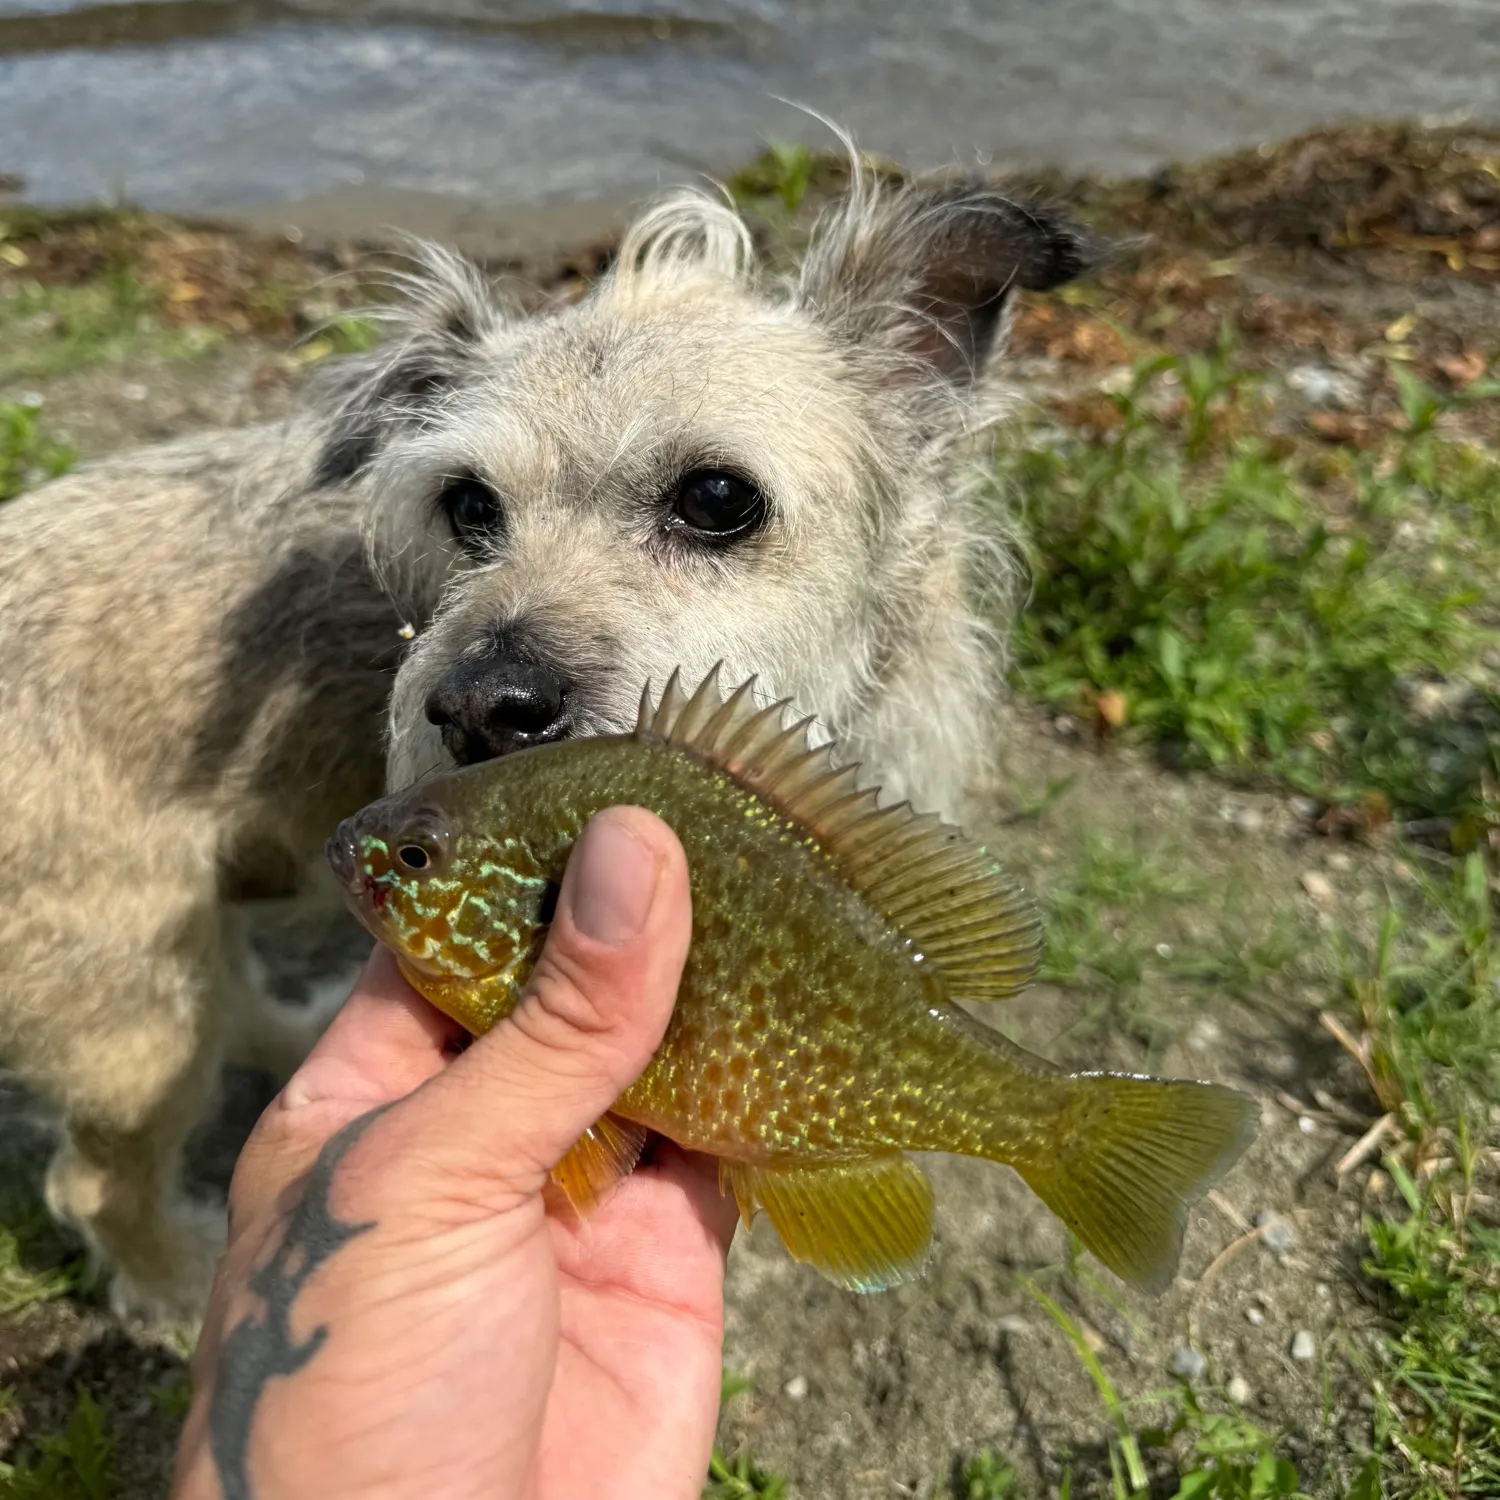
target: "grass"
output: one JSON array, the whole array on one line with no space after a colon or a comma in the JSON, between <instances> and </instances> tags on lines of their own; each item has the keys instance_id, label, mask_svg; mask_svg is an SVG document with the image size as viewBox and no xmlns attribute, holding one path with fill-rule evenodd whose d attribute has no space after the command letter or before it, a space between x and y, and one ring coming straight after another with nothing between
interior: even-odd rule
<instances>
[{"instance_id":1,"label":"grass","mask_svg":"<svg viewBox=\"0 0 1500 1500\"><path fill-rule=\"evenodd\" d=\"M1266 776L1337 803L1374 792L1408 818L1474 819L1485 803L1487 781L1496 775L1500 703L1481 666L1486 633L1476 626L1500 563L1500 460L1443 437L1439 421L1458 398L1444 400L1401 370L1406 430L1375 454L1308 453L1267 433L1259 382L1236 364L1233 342L1223 338L1213 353L1144 360L1125 389L1108 396L1101 428L1034 444L1004 462L1003 482L1023 498L1031 530L1034 594L1018 625L1018 677L1028 695L1090 714L1107 693L1112 715L1181 764L1211 767L1234 777ZM1418 721L1404 707L1402 688L1415 681L1469 677L1481 681L1458 711ZM1464 399L1494 394L1485 384Z\"/></svg>"},{"instance_id":2,"label":"grass","mask_svg":"<svg viewBox=\"0 0 1500 1500\"><path fill-rule=\"evenodd\" d=\"M1482 854L1469 854L1448 882L1423 881L1415 895L1386 915L1374 953L1346 960L1347 993L1363 1027L1357 1050L1379 1103L1402 1125L1405 1140L1383 1163L1400 1201L1366 1219L1367 1252L1363 1268L1386 1321L1386 1330L1367 1353L1367 1375L1376 1400L1375 1439L1389 1498L1435 1500L1452 1495L1500 1493L1500 1215L1495 1212L1500 1175L1494 1116L1500 1096L1500 935L1493 878Z\"/></svg>"},{"instance_id":3,"label":"grass","mask_svg":"<svg viewBox=\"0 0 1500 1500\"><path fill-rule=\"evenodd\" d=\"M41 1203L30 1196L7 1191L0 1194L0 1317L25 1316L32 1308L80 1291L87 1277L87 1257L67 1247Z\"/></svg>"},{"instance_id":4,"label":"grass","mask_svg":"<svg viewBox=\"0 0 1500 1500\"><path fill-rule=\"evenodd\" d=\"M9 499L21 491L65 472L74 460L73 450L52 440L46 433L37 408L28 404L0 401L0 502Z\"/></svg>"},{"instance_id":5,"label":"grass","mask_svg":"<svg viewBox=\"0 0 1500 1500\"><path fill-rule=\"evenodd\" d=\"M62 1433L42 1435L24 1445L24 1450L14 1463L0 1463L0 1500L112 1500L118 1491L114 1470L115 1447L102 1410L85 1389L80 1388Z\"/></svg>"},{"instance_id":6,"label":"grass","mask_svg":"<svg viewBox=\"0 0 1500 1500\"><path fill-rule=\"evenodd\" d=\"M748 1453L742 1451L727 1458L716 1445L710 1459L708 1482L702 1492L703 1500L789 1500L784 1476L764 1470ZM721 1383L721 1407L736 1396L752 1389L753 1381L726 1370Z\"/></svg>"},{"instance_id":7,"label":"grass","mask_svg":"<svg viewBox=\"0 0 1500 1500\"><path fill-rule=\"evenodd\" d=\"M0 308L0 381L47 378L87 367L118 362L129 356L152 356L163 359L193 358L223 343L223 332L202 324L172 325L163 319L161 294L145 286L130 266L118 266L79 286L56 286L34 281L13 281L4 286Z\"/></svg>"}]
</instances>

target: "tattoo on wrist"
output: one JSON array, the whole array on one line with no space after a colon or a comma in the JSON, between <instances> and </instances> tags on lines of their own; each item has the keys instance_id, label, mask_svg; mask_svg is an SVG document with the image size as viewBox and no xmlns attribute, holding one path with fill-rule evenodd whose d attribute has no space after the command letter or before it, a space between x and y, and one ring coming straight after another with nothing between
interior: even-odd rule
<instances>
[{"instance_id":1,"label":"tattoo on wrist","mask_svg":"<svg viewBox=\"0 0 1500 1500\"><path fill-rule=\"evenodd\" d=\"M249 1314L232 1329L223 1343L208 1418L210 1445L225 1500L255 1500L248 1469L249 1440L257 1407L270 1379L296 1374L316 1355L328 1336L327 1324L318 1326L299 1344L289 1328L293 1304L314 1273L350 1240L374 1227L373 1223L347 1224L334 1217L328 1202L334 1177L346 1153L388 1105L353 1120L327 1142L314 1165L301 1198L293 1210L282 1241L271 1259L251 1277L250 1289L264 1304L261 1314Z\"/></svg>"}]
</instances>

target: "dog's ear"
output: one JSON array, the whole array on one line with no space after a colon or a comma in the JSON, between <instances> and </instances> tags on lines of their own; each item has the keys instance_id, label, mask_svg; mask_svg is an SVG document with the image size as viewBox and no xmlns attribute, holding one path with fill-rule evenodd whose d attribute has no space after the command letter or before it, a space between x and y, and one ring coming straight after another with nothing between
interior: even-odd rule
<instances>
[{"instance_id":1,"label":"dog's ear","mask_svg":"<svg viewBox=\"0 0 1500 1500\"><path fill-rule=\"evenodd\" d=\"M459 382L480 347L508 323L507 317L476 266L459 256L431 244L418 244L413 249L414 268L393 278L398 297L377 316L389 332L370 353L341 361L326 374L317 402L326 414L324 434L312 476L316 485L338 484L354 478L374 459L385 437L396 427L418 419Z\"/></svg>"},{"instance_id":2,"label":"dog's ear","mask_svg":"<svg viewBox=\"0 0 1500 1500\"><path fill-rule=\"evenodd\" d=\"M840 336L890 355L897 378L920 379L936 376L960 384L972 381L982 370L1013 289L1048 290L1080 276L1099 262L1102 248L1089 233L1041 205L1011 198L979 184L909 185L888 190L867 181L856 186L815 231L800 279L800 299Z\"/></svg>"}]
</instances>

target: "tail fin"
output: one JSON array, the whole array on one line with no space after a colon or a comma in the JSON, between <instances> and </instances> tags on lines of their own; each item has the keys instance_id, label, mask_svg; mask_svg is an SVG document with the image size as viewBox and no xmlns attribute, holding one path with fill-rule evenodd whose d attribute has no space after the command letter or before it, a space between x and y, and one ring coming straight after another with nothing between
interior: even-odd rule
<instances>
[{"instance_id":1,"label":"tail fin","mask_svg":"<svg viewBox=\"0 0 1500 1500\"><path fill-rule=\"evenodd\" d=\"M1258 1107L1251 1097L1218 1085L1098 1075L1076 1075L1065 1084L1070 1096L1061 1113L1061 1133L1044 1159L1012 1163L1028 1185L1096 1257L1123 1279L1154 1295L1165 1291L1175 1274L1189 1208L1240 1156L1257 1134Z\"/></svg>"}]
</instances>

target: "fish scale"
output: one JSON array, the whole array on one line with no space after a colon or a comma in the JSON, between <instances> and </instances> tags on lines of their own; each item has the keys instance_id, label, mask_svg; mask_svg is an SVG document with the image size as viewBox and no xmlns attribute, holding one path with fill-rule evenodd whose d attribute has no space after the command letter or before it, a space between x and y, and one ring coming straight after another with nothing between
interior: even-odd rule
<instances>
[{"instance_id":1,"label":"fish scale","mask_svg":"<svg viewBox=\"0 0 1500 1500\"><path fill-rule=\"evenodd\" d=\"M881 803L827 747L808 744L808 719L787 727L784 704L757 707L750 682L724 695L715 670L689 698L675 676L656 706L646 696L635 733L560 742L432 778L361 811L330 840L330 858L360 919L393 950L413 987L476 1034L500 1024L520 1001L546 935L547 905L587 819L612 804L642 805L669 821L683 844L693 882L693 934L676 1005L661 1045L640 1076L556 1168L555 1180L584 1213L633 1165L651 1131L719 1159L722 1184L747 1218L764 1209L793 1255L855 1291L887 1287L920 1272L931 1240L932 1191L904 1152L953 1152L1008 1164L1107 1266L1148 1291L1165 1287L1177 1262L1188 1205L1232 1163L1252 1137L1257 1108L1246 1096L1214 1084L1063 1071L972 1018L957 1002L1002 1001L1029 982L1040 956L1040 924L1030 900L986 850L940 820Z\"/></svg>"}]
</instances>

